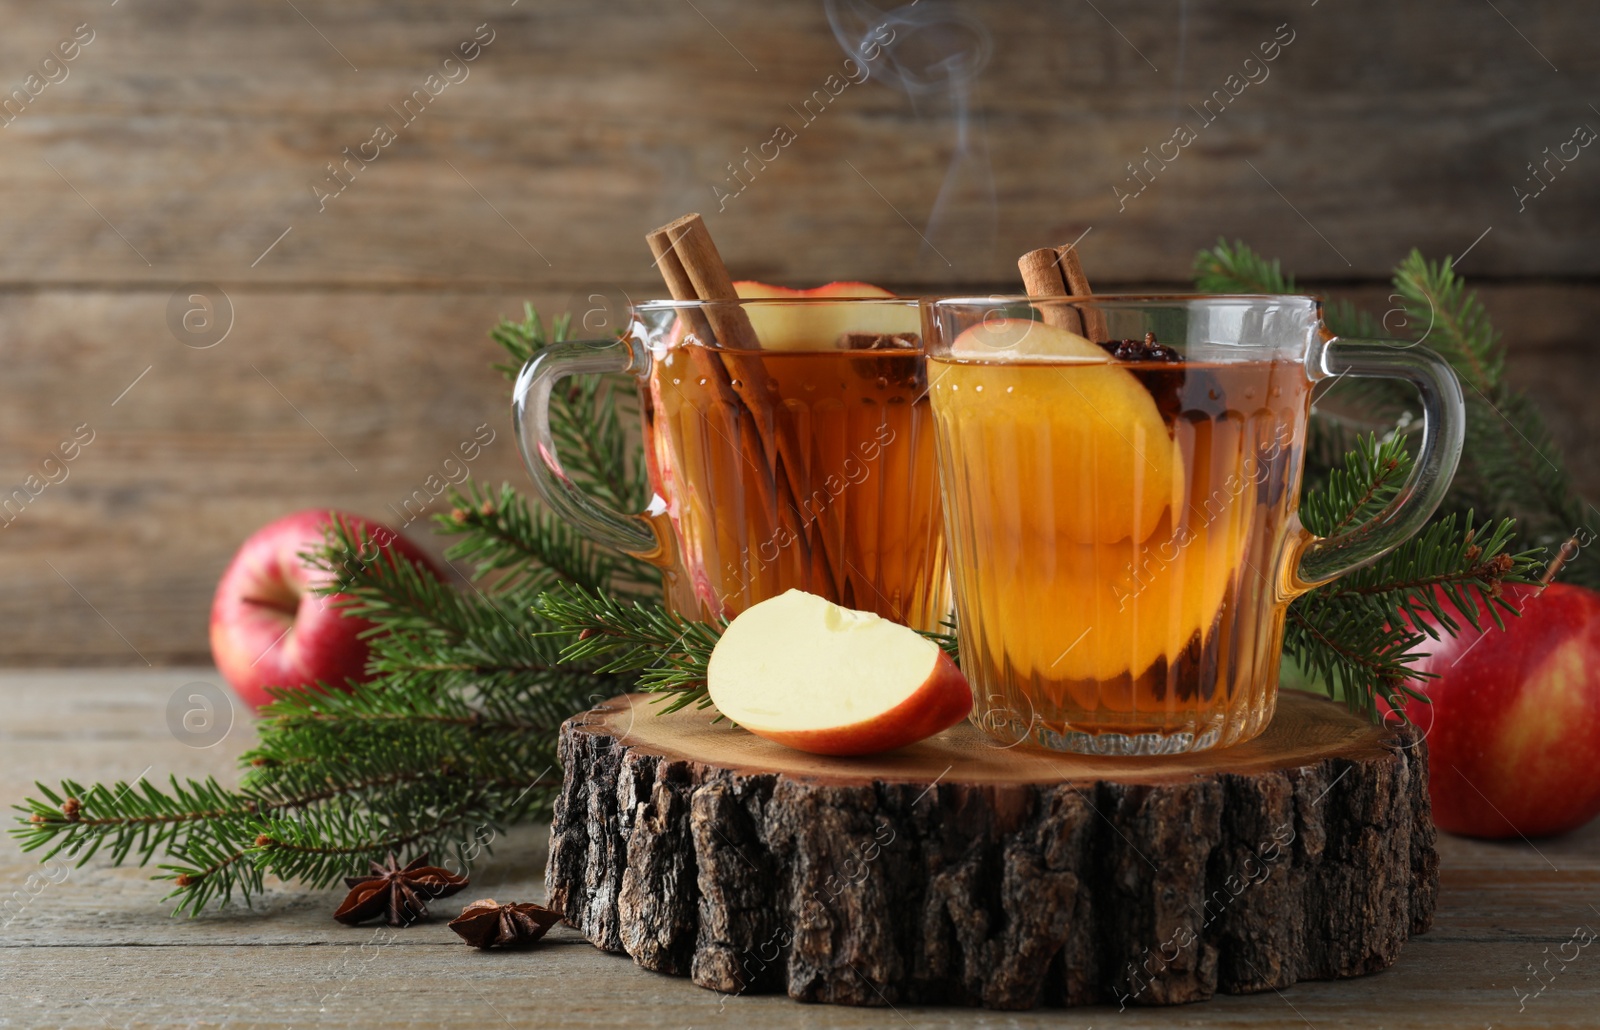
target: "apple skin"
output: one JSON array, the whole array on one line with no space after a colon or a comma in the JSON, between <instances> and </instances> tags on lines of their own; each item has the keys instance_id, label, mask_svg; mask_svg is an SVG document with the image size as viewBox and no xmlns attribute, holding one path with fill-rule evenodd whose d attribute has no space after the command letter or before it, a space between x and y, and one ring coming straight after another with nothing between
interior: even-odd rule
<instances>
[{"instance_id":1,"label":"apple skin","mask_svg":"<svg viewBox=\"0 0 1600 1030\"><path fill-rule=\"evenodd\" d=\"M324 545L326 528L337 518L378 545L387 555L398 555L442 579L439 570L421 550L392 529L351 514L327 509L313 509L292 513L261 528L246 540L218 582L210 619L210 642L215 665L243 702L258 710L271 701L266 687L314 688L318 681L343 688L367 680L366 665L370 647L359 635L373 624L367 620L344 615L335 604L342 595L323 597L312 591L332 579L329 573L308 567L298 555Z\"/></svg>"},{"instance_id":2,"label":"apple skin","mask_svg":"<svg viewBox=\"0 0 1600 1030\"><path fill-rule=\"evenodd\" d=\"M810 288L793 288L764 283L757 281L744 280L733 282L737 295L742 299L775 299L817 297L826 298L895 298L895 294L881 287L858 281L837 281Z\"/></svg>"},{"instance_id":3,"label":"apple skin","mask_svg":"<svg viewBox=\"0 0 1600 1030\"><path fill-rule=\"evenodd\" d=\"M920 316L913 306L908 318L902 313L872 306L814 305L784 310L781 306L756 305L745 308L766 350L803 350L831 342L839 332L848 329L875 331L881 327L873 323L888 319L892 326L889 331L917 331ZM878 286L856 281L837 281L811 288L794 288L747 280L733 282L737 297L742 300L853 299L896 299L894 293ZM679 345L689 330L687 323L680 319L667 338L667 350Z\"/></svg>"},{"instance_id":4,"label":"apple skin","mask_svg":"<svg viewBox=\"0 0 1600 1030\"><path fill-rule=\"evenodd\" d=\"M928 679L896 707L859 723L824 729L792 731L744 727L757 735L795 749L828 756L859 756L884 752L906 746L948 729L967 718L972 707L972 693L966 677L944 651L940 651Z\"/></svg>"},{"instance_id":5,"label":"apple skin","mask_svg":"<svg viewBox=\"0 0 1600 1030\"><path fill-rule=\"evenodd\" d=\"M889 304L852 303L852 301L896 299L893 292L862 282L833 282L815 288L796 289L750 281L734 282L737 295L745 301L811 301L807 304L759 303L744 305L745 313L764 351L797 352L833 349L842 333L896 334L920 332L920 315L915 303ZM830 298L841 302L834 304L825 303Z\"/></svg>"},{"instance_id":6,"label":"apple skin","mask_svg":"<svg viewBox=\"0 0 1600 1030\"><path fill-rule=\"evenodd\" d=\"M941 648L908 628L869 612L849 609L811 593L792 589L754 604L729 622L714 648L707 667L707 690L719 712L748 732L786 746L820 755L855 756L892 750L936 734L968 717L973 696L965 676Z\"/></svg>"},{"instance_id":7,"label":"apple skin","mask_svg":"<svg viewBox=\"0 0 1600 1030\"><path fill-rule=\"evenodd\" d=\"M1437 674L1418 688L1433 702L1409 701L1405 713L1425 731L1429 755L1429 786L1435 824L1451 833L1489 838L1546 836L1573 830L1600 814L1600 777L1594 773L1600 758L1600 592L1558 583L1543 587L1507 583L1502 594L1522 616L1505 618L1506 630L1498 630L1479 602L1483 633L1476 632L1444 597L1440 601L1462 627L1461 635L1441 639L1417 668Z\"/></svg>"}]
</instances>

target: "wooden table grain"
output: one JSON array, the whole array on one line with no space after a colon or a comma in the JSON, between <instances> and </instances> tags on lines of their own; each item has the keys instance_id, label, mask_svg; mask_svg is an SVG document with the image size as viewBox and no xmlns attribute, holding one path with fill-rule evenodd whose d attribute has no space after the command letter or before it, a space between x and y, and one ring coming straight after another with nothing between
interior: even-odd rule
<instances>
[{"instance_id":1,"label":"wooden table grain","mask_svg":"<svg viewBox=\"0 0 1600 1030\"><path fill-rule=\"evenodd\" d=\"M0 1027L90 1028L447 1026L744 1028L749 1027L1280 1027L1443 1028L1594 1027L1600 1010L1600 949L1584 950L1563 969L1558 954L1578 929L1600 929L1600 823L1562 839L1489 844L1443 836L1441 898L1434 930L1408 944L1395 967L1378 975L1173 1008L1050 1010L1013 1013L911 1007L864 1009L800 1005L779 997L726 997L638 969L627 958L599 953L573 931L559 927L536 950L481 954L461 944L440 919L406 930L343 927L330 919L338 891L310 892L274 883L253 909L235 908L193 919L173 918L146 870L113 867L104 859L27 884L40 867L6 837L0 853ZM234 761L254 737L243 712L222 743L204 749L187 746L167 728L167 702L175 692L194 682L221 683L213 669L0 672L0 802L16 803L39 781L214 775L231 783ZM542 826L514 829L472 873L473 888L436 908L446 915L475 897L539 901L546 842Z\"/></svg>"}]
</instances>

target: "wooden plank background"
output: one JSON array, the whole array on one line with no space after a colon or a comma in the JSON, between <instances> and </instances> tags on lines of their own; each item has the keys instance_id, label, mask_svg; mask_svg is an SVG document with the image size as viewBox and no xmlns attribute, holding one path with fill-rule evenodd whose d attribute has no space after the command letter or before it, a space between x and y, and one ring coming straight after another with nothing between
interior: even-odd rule
<instances>
[{"instance_id":1,"label":"wooden plank background","mask_svg":"<svg viewBox=\"0 0 1600 1030\"><path fill-rule=\"evenodd\" d=\"M554 311L597 288L656 295L642 232L688 209L702 210L736 273L795 285L851 277L915 291L1013 289L1016 253L1078 238L1100 287L1183 283L1193 251L1227 234L1280 257L1307 282L1355 290L1383 309L1387 270L1414 245L1434 256L1459 255L1511 342L1513 375L1543 402L1582 484L1600 492L1599 413L1589 398L1600 364L1587 330L1600 318L1600 156L1580 150L1520 212L1514 187L1532 190L1527 165L1600 120L1595 5L1514 0L1490 4L1181 3L922 3L880 15L859 0L834 5L856 31L885 24L895 35L870 80L839 87L849 69L822 4L496 2L254 0L0 3L0 264L0 483L20 482L82 424L94 440L0 536L0 662L150 664L203 661L209 592L231 552L255 526L295 508L330 504L384 517L485 421L499 434L472 468L477 478L522 480L483 330L527 299ZM1262 72L1131 200L1128 172L1234 75ZM223 291L232 305L231 330L215 347L171 324L168 303L198 281ZM782 124L796 135L723 206L712 189ZM385 118L397 135L335 195L325 167L370 139ZM1244 64L1275 36L1290 40L1269 64ZM811 122L797 113L819 89L826 104ZM408 124L393 111L422 89Z\"/></svg>"}]
</instances>

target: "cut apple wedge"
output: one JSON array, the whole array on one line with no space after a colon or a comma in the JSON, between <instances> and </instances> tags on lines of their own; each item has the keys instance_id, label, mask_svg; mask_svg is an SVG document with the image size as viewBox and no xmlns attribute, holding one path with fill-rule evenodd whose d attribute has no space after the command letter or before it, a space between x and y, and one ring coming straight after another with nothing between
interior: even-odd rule
<instances>
[{"instance_id":1,"label":"cut apple wedge","mask_svg":"<svg viewBox=\"0 0 1600 1030\"><path fill-rule=\"evenodd\" d=\"M831 349L840 336L847 333L882 335L914 334L920 332L920 317L917 305L909 301L901 304L815 303L820 298L860 299L864 298L893 299L896 295L883 288L860 282L835 282L809 289L795 289L751 281L738 281L733 284L740 298L746 300L813 300L806 304L746 304L745 309L763 349L771 351L810 351Z\"/></svg>"},{"instance_id":2,"label":"cut apple wedge","mask_svg":"<svg viewBox=\"0 0 1600 1030\"><path fill-rule=\"evenodd\" d=\"M967 461L962 470L979 497L1003 498L1045 483L1051 491L1051 508L1039 522L1075 543L1088 545L1147 540L1167 511L1184 496L1185 480L1182 458L1149 390L1098 345L1064 329L1025 319L996 319L969 327L952 344L950 359L935 360L930 369L933 409L948 439L960 440L963 453L986 457Z\"/></svg>"},{"instance_id":3,"label":"cut apple wedge","mask_svg":"<svg viewBox=\"0 0 1600 1030\"><path fill-rule=\"evenodd\" d=\"M967 679L939 646L914 631L870 613L848 609L811 594L793 589L748 608L730 623L714 649L708 665L708 693L719 711L744 729L778 743L815 754L866 755L905 746L954 726L967 716L973 703Z\"/></svg>"},{"instance_id":4,"label":"cut apple wedge","mask_svg":"<svg viewBox=\"0 0 1600 1030\"><path fill-rule=\"evenodd\" d=\"M895 298L895 293L878 286L858 281L837 281L810 288L792 288L749 280L733 282L735 289L740 299L787 299L816 297L825 298Z\"/></svg>"},{"instance_id":5,"label":"cut apple wedge","mask_svg":"<svg viewBox=\"0 0 1600 1030\"><path fill-rule=\"evenodd\" d=\"M1110 364L1113 360L1105 349L1078 334L1038 321L1016 318L989 319L966 328L951 344L951 357L989 360L1049 358L1064 361L1087 361L1099 364Z\"/></svg>"}]
</instances>

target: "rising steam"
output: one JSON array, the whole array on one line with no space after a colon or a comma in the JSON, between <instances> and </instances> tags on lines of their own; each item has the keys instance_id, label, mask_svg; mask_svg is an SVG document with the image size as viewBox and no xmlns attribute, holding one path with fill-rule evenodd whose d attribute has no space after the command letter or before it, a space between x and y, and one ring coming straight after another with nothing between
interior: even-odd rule
<instances>
[{"instance_id":1,"label":"rising steam","mask_svg":"<svg viewBox=\"0 0 1600 1030\"><path fill-rule=\"evenodd\" d=\"M924 236L929 248L950 258L965 254L981 259L993 252L997 222L995 188L982 117L973 104L973 87L992 54L992 36L982 22L947 0L921 0L884 11L863 0L823 0L829 24L840 45L851 55L874 51L862 49L872 40L890 39L867 64L870 76L905 92L918 118L949 119L954 129L954 153L928 216Z\"/></svg>"}]
</instances>

